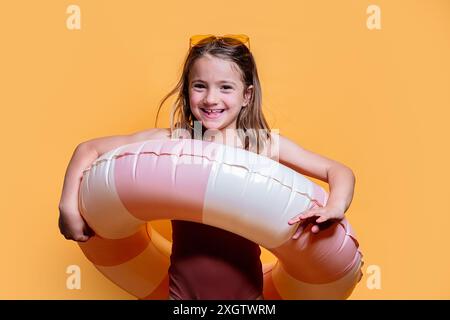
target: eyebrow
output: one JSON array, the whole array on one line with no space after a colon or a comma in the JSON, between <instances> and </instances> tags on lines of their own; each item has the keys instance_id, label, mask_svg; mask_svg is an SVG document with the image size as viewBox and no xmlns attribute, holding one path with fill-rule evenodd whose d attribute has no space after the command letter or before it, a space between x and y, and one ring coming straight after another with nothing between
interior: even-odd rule
<instances>
[{"instance_id":1,"label":"eyebrow","mask_svg":"<svg viewBox=\"0 0 450 320\"><path fill-rule=\"evenodd\" d=\"M217 84L225 83L229 83L233 84L237 86L237 85L234 81L230 80L220 80L222 81L218 81ZM192 82L198 82L196 81L203 82L207 82L200 79L193 79Z\"/></svg>"}]
</instances>

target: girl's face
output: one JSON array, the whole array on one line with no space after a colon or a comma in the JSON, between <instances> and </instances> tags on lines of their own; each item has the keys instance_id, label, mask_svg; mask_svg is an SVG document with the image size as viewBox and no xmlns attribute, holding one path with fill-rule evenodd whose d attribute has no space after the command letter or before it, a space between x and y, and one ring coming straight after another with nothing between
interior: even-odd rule
<instances>
[{"instance_id":1,"label":"girl's face","mask_svg":"<svg viewBox=\"0 0 450 320\"><path fill-rule=\"evenodd\" d=\"M243 107L247 106L253 90L253 86L249 86L244 94L244 87L238 65L229 61L207 55L196 60L191 69L189 80L189 98L191 111L196 119L201 122L206 129L215 129L219 130L228 129L236 129L236 121L239 113Z\"/></svg>"}]
</instances>

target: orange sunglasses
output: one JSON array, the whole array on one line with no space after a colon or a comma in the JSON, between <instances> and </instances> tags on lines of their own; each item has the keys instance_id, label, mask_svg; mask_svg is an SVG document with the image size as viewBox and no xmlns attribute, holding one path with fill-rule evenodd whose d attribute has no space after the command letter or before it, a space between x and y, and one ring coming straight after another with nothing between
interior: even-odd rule
<instances>
[{"instance_id":1,"label":"orange sunglasses","mask_svg":"<svg viewBox=\"0 0 450 320\"><path fill-rule=\"evenodd\" d=\"M244 34L229 34L221 36L217 36L212 34L208 34L206 35L195 35L191 37L190 38L190 49L194 46L207 39L213 40L215 39L219 39L226 43L227 44L234 45L243 44L247 46L250 50L250 40L248 36ZM230 42L230 39L234 39L232 40ZM232 41L234 40L238 42L236 42Z\"/></svg>"}]
</instances>

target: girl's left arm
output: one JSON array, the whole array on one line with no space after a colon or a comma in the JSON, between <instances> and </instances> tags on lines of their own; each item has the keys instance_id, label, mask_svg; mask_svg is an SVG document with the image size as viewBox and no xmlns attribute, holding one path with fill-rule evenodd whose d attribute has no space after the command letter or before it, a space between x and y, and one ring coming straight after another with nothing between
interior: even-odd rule
<instances>
[{"instance_id":1,"label":"girl's left arm","mask_svg":"<svg viewBox=\"0 0 450 320\"><path fill-rule=\"evenodd\" d=\"M294 239L298 238L301 232L308 223L313 223L312 232L317 233L320 229L318 225L329 220L339 220L343 218L352 201L355 183L355 176L352 170L343 164L312 152L305 149L285 137L278 135L278 154L280 163L287 166L300 173L320 180L328 183L330 188L329 198L325 207L316 207L305 211L292 218L289 222L289 224L300 222L299 227L294 235Z\"/></svg>"}]
</instances>

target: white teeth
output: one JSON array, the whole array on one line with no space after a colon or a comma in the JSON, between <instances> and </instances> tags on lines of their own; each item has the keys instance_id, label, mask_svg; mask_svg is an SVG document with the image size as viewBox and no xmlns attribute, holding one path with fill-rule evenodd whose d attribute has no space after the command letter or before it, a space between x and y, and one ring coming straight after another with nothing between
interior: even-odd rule
<instances>
[{"instance_id":1,"label":"white teeth","mask_svg":"<svg viewBox=\"0 0 450 320\"><path fill-rule=\"evenodd\" d=\"M210 113L220 113L225 109L213 110L209 110L203 109L205 112Z\"/></svg>"}]
</instances>

